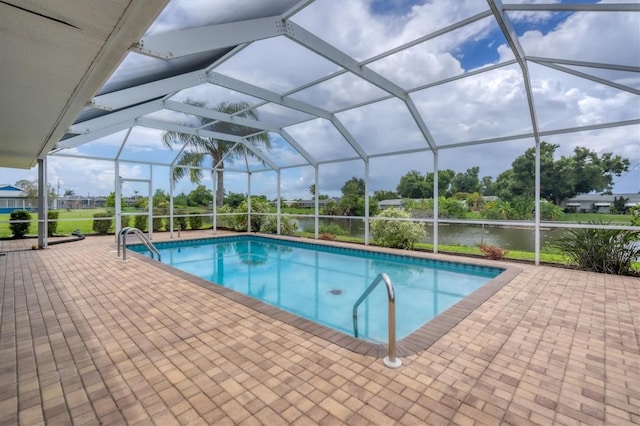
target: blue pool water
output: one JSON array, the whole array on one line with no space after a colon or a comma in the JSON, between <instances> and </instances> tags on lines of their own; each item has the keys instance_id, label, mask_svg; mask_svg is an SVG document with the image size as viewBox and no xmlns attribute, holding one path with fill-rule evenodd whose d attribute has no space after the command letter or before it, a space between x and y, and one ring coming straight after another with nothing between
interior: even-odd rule
<instances>
[{"instance_id":1,"label":"blue pool water","mask_svg":"<svg viewBox=\"0 0 640 426\"><path fill-rule=\"evenodd\" d=\"M396 291L397 339L404 338L433 318L501 273L502 269L355 250L300 242L279 240L249 235L174 242L156 243L163 262L176 268L350 335L354 335L352 310L355 302L381 271L390 277ZM358 308L358 337L375 342L388 342L388 301L385 286L381 283ZM128 247L143 254L147 251L143 244Z\"/></svg>"}]
</instances>

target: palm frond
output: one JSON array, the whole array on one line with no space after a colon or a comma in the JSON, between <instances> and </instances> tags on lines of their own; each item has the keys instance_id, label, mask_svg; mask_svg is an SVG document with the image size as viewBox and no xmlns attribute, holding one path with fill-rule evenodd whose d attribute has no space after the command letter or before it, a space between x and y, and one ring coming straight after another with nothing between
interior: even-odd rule
<instances>
[{"instance_id":1,"label":"palm frond","mask_svg":"<svg viewBox=\"0 0 640 426\"><path fill-rule=\"evenodd\" d=\"M200 168L190 168L193 167L202 167L204 161L207 155L206 153L194 151L189 151L187 150L182 153L175 166L192 166L188 168L178 167L174 168L173 176L174 182L189 174L191 182L196 183L200 183L202 176L202 172Z\"/></svg>"}]
</instances>

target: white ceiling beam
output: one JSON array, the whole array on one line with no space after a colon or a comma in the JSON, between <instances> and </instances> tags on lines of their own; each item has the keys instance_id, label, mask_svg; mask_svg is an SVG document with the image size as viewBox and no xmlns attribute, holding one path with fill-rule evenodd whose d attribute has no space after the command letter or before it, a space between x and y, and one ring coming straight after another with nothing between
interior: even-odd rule
<instances>
[{"instance_id":1,"label":"white ceiling beam","mask_svg":"<svg viewBox=\"0 0 640 426\"><path fill-rule=\"evenodd\" d=\"M200 70L144 84L102 95L97 96L93 98L92 103L98 107L104 109L115 110L147 101L151 99L158 99L168 94L182 90L186 88L203 84L207 82L207 76L205 71Z\"/></svg>"},{"instance_id":2,"label":"white ceiling beam","mask_svg":"<svg viewBox=\"0 0 640 426\"><path fill-rule=\"evenodd\" d=\"M292 136L284 129L280 129L279 134L308 162L315 167L317 166L317 160L297 142L297 140Z\"/></svg>"},{"instance_id":3,"label":"white ceiling beam","mask_svg":"<svg viewBox=\"0 0 640 426\"><path fill-rule=\"evenodd\" d=\"M501 0L487 0L490 8L497 22L521 69L530 116L534 138L537 144L540 141L537 116L534 101L532 86L527 64L524 58L524 51L519 41L519 39L511 21L504 10Z\"/></svg>"},{"instance_id":4,"label":"white ceiling beam","mask_svg":"<svg viewBox=\"0 0 640 426\"><path fill-rule=\"evenodd\" d=\"M576 70L552 63L548 62L543 62L531 61L546 67L592 81L624 91L632 93L636 95L640 95L640 90L605 79L585 73Z\"/></svg>"},{"instance_id":5,"label":"white ceiling beam","mask_svg":"<svg viewBox=\"0 0 640 426\"><path fill-rule=\"evenodd\" d=\"M163 103L160 101L152 101L139 105L107 114L99 117L74 124L68 129L67 133L88 134L100 129L113 126L123 122L128 122L139 117L164 109Z\"/></svg>"},{"instance_id":6,"label":"white ceiling beam","mask_svg":"<svg viewBox=\"0 0 640 426\"><path fill-rule=\"evenodd\" d=\"M552 63L564 65L594 68L628 72L633 72L640 73L640 66L634 66L602 63L583 61L572 60L546 57L526 56L525 59L539 63L543 62L548 63Z\"/></svg>"},{"instance_id":7,"label":"white ceiling beam","mask_svg":"<svg viewBox=\"0 0 640 426\"><path fill-rule=\"evenodd\" d=\"M199 130L186 126L145 118L136 119L136 124L142 126L160 130L173 131L180 133L234 142L240 143L255 154L258 158L273 169L278 171L279 167L268 158L268 156L244 138L224 133L205 130Z\"/></svg>"},{"instance_id":8,"label":"white ceiling beam","mask_svg":"<svg viewBox=\"0 0 640 426\"><path fill-rule=\"evenodd\" d=\"M379 88L396 97L404 101L413 119L416 123L426 141L433 151L437 150L437 146L424 121L412 101L407 92L402 88L376 72L361 64L353 58L301 27L291 21L287 21L285 35L289 38L301 45L336 64L344 68Z\"/></svg>"},{"instance_id":9,"label":"white ceiling beam","mask_svg":"<svg viewBox=\"0 0 640 426\"><path fill-rule=\"evenodd\" d=\"M365 160L366 154L350 133L332 113L321 108L293 99L284 97L275 92L217 73L209 72L209 82L218 85L256 97L277 104L321 118L323 118L331 122L353 148Z\"/></svg>"},{"instance_id":10,"label":"white ceiling beam","mask_svg":"<svg viewBox=\"0 0 640 426\"><path fill-rule=\"evenodd\" d=\"M290 21L284 23L286 28L285 35L292 40L317 54L349 71L389 93L401 99L405 99L407 95L406 91L394 83L367 67L363 66L356 60L300 26Z\"/></svg>"},{"instance_id":11,"label":"white ceiling beam","mask_svg":"<svg viewBox=\"0 0 640 426\"><path fill-rule=\"evenodd\" d=\"M579 4L575 3L556 3L554 4L504 4L502 9L508 11L539 11L543 12L548 11L567 11L580 12L584 11L591 12L629 12L640 11L640 4L620 3Z\"/></svg>"},{"instance_id":12,"label":"white ceiling beam","mask_svg":"<svg viewBox=\"0 0 640 426\"><path fill-rule=\"evenodd\" d=\"M593 125L581 126L543 131L538 134L541 136L550 136L569 133L573 133L619 127L634 125L640 125L640 119L634 119L630 120L627 120ZM443 149L459 148L461 147L486 144L491 143L510 141L534 137L534 133L521 134L477 140L463 142L444 145L439 148Z\"/></svg>"},{"instance_id":13,"label":"white ceiling beam","mask_svg":"<svg viewBox=\"0 0 640 426\"><path fill-rule=\"evenodd\" d=\"M224 122L235 124L255 129L276 133L280 132L280 128L261 121L235 115L225 113L208 108L192 105L187 103L171 101L164 101L164 105L166 109L187 114L189 114ZM207 126L211 124L210 122Z\"/></svg>"},{"instance_id":14,"label":"white ceiling beam","mask_svg":"<svg viewBox=\"0 0 640 426\"><path fill-rule=\"evenodd\" d=\"M280 16L281 20L285 20L289 18L308 6L315 1L313 0L304 0L300 1L295 5L286 11Z\"/></svg>"},{"instance_id":15,"label":"white ceiling beam","mask_svg":"<svg viewBox=\"0 0 640 426\"><path fill-rule=\"evenodd\" d=\"M58 142L55 148L64 149L73 148L99 139L129 128L135 125L135 119L129 119L129 120L120 122L109 127L104 127L91 132L68 138Z\"/></svg>"},{"instance_id":16,"label":"white ceiling beam","mask_svg":"<svg viewBox=\"0 0 640 426\"><path fill-rule=\"evenodd\" d=\"M209 72L208 81L210 83L243 93L302 112L330 120L331 112L295 99L285 98L277 93L225 75L214 72Z\"/></svg>"},{"instance_id":17,"label":"white ceiling beam","mask_svg":"<svg viewBox=\"0 0 640 426\"><path fill-rule=\"evenodd\" d=\"M150 35L144 37L138 42L131 46L130 50L142 54L163 59L172 59L206 51L230 47L245 43L277 36L282 34L282 20L280 16L273 16L264 18L235 22Z\"/></svg>"},{"instance_id":18,"label":"white ceiling beam","mask_svg":"<svg viewBox=\"0 0 640 426\"><path fill-rule=\"evenodd\" d=\"M365 65L399 52L427 41L443 35L489 16L491 16L491 10L486 10L463 20L447 26L431 33L379 54L361 62L361 65Z\"/></svg>"}]
</instances>

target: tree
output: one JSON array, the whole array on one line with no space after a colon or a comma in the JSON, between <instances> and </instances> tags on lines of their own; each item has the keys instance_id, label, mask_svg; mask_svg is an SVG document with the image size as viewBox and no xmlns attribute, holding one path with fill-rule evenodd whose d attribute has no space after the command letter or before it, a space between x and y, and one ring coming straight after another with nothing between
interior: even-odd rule
<instances>
[{"instance_id":1,"label":"tree","mask_svg":"<svg viewBox=\"0 0 640 426\"><path fill-rule=\"evenodd\" d=\"M245 194L229 192L224 198L224 204L227 205L233 209L237 208L246 198Z\"/></svg>"},{"instance_id":2,"label":"tree","mask_svg":"<svg viewBox=\"0 0 640 426\"><path fill-rule=\"evenodd\" d=\"M159 187L155 192L153 196L153 207L156 208L165 208L169 206L169 194L168 194L161 189Z\"/></svg>"},{"instance_id":3,"label":"tree","mask_svg":"<svg viewBox=\"0 0 640 426\"><path fill-rule=\"evenodd\" d=\"M37 181L31 181L23 179L16 182L15 185L23 190L26 194L29 205L33 206L37 204L38 196L38 188Z\"/></svg>"},{"instance_id":4,"label":"tree","mask_svg":"<svg viewBox=\"0 0 640 426\"><path fill-rule=\"evenodd\" d=\"M593 191L600 192L610 190L613 183L613 178L628 170L629 160L610 153L605 153L600 156L595 152L583 147L575 147L573 156L567 157L563 156L556 161L553 156L559 145L541 142L540 149L541 178L540 191L541 197L558 205L564 200L579 194ZM516 158L512 164L512 168L499 175L496 184L497 193L500 198L509 200L518 196L535 197L535 148L526 149L524 154Z\"/></svg>"},{"instance_id":5,"label":"tree","mask_svg":"<svg viewBox=\"0 0 640 426\"><path fill-rule=\"evenodd\" d=\"M38 181L36 180L31 181L24 179L16 182L15 185L25 191L30 206L36 206L38 201ZM48 204L51 205L51 202L56 199L57 196L55 190L52 185L49 184L48 187L47 196Z\"/></svg>"},{"instance_id":6,"label":"tree","mask_svg":"<svg viewBox=\"0 0 640 426\"><path fill-rule=\"evenodd\" d=\"M428 198L426 195L428 191L425 179L417 170L411 170L400 178L400 181L396 189L400 196L404 198L410 198L414 199L423 198Z\"/></svg>"},{"instance_id":7,"label":"tree","mask_svg":"<svg viewBox=\"0 0 640 426\"><path fill-rule=\"evenodd\" d=\"M315 184L311 184L309 188L309 190L313 197L315 197L316 191L316 186Z\"/></svg>"},{"instance_id":8,"label":"tree","mask_svg":"<svg viewBox=\"0 0 640 426\"><path fill-rule=\"evenodd\" d=\"M72 196L76 195L75 191L71 189L66 189L63 194L65 197L68 196Z\"/></svg>"},{"instance_id":9,"label":"tree","mask_svg":"<svg viewBox=\"0 0 640 426\"><path fill-rule=\"evenodd\" d=\"M626 204L629 200L629 198L626 198L622 196L618 197L614 197L614 200L612 205L609 211L613 214L626 214L629 208Z\"/></svg>"},{"instance_id":10,"label":"tree","mask_svg":"<svg viewBox=\"0 0 640 426\"><path fill-rule=\"evenodd\" d=\"M472 193L479 192L482 186L478 176L480 168L476 166L469 169L467 169L465 173L457 173L451 180L451 186L450 190L452 194L459 193Z\"/></svg>"},{"instance_id":11,"label":"tree","mask_svg":"<svg viewBox=\"0 0 640 426\"><path fill-rule=\"evenodd\" d=\"M198 185L196 189L192 190L188 195L189 205L200 206L207 206L213 199L213 195L211 191L203 185Z\"/></svg>"},{"instance_id":12,"label":"tree","mask_svg":"<svg viewBox=\"0 0 640 426\"><path fill-rule=\"evenodd\" d=\"M354 195L363 197L365 194L365 184L364 180L360 178L353 177L344 183L341 189L343 196Z\"/></svg>"},{"instance_id":13,"label":"tree","mask_svg":"<svg viewBox=\"0 0 640 426\"><path fill-rule=\"evenodd\" d=\"M222 206L224 198L224 161L244 155L256 157L254 153L241 144L215 138L186 134L173 131L166 131L162 137L163 143L170 148L186 145L186 149L181 154L176 164L180 166L198 167L192 168L174 167L173 172L173 178L175 182L188 174L192 183L200 183L202 176L202 168L209 155L211 159L211 166L217 168L217 179L216 200L217 206ZM204 128L209 130L236 136L254 134L259 132L259 130L236 124L217 121L204 117L198 116L198 128ZM250 108L250 104L246 102L222 102L212 109L217 111L251 119L258 120L258 113ZM271 141L268 133L264 132L247 138L250 143L256 146L260 144L269 151L271 147ZM207 103L188 99L184 103L198 107L207 107Z\"/></svg>"},{"instance_id":14,"label":"tree","mask_svg":"<svg viewBox=\"0 0 640 426\"><path fill-rule=\"evenodd\" d=\"M395 199L399 198L399 194L398 193L394 191L384 190L376 190L373 195L373 199L377 201L381 201L391 199Z\"/></svg>"},{"instance_id":15,"label":"tree","mask_svg":"<svg viewBox=\"0 0 640 426\"><path fill-rule=\"evenodd\" d=\"M486 176L481 179L481 186L480 193L485 196L491 196L496 195L496 193L495 182L493 182L493 178L490 176Z\"/></svg>"},{"instance_id":16,"label":"tree","mask_svg":"<svg viewBox=\"0 0 640 426\"><path fill-rule=\"evenodd\" d=\"M434 194L434 173L430 172L425 175L421 175L417 170L412 170L400 178L397 190L401 197L406 198L433 198ZM456 173L452 169L438 170L438 186L439 196L451 196L451 182Z\"/></svg>"},{"instance_id":17,"label":"tree","mask_svg":"<svg viewBox=\"0 0 640 426\"><path fill-rule=\"evenodd\" d=\"M115 208L115 192L110 192L110 193L106 198L105 203L106 207Z\"/></svg>"}]
</instances>

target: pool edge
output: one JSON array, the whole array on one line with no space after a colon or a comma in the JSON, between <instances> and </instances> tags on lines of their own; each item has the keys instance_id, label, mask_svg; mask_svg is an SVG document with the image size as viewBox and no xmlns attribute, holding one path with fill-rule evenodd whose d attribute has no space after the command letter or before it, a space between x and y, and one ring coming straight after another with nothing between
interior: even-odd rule
<instances>
[{"instance_id":1,"label":"pool edge","mask_svg":"<svg viewBox=\"0 0 640 426\"><path fill-rule=\"evenodd\" d=\"M274 319L290 325L308 333L356 353L381 359L388 354L387 344L368 342L349 335L283 310L220 285L214 285L208 281L160 262L154 261L148 257L133 251L128 252L144 262L150 262L164 271L169 273ZM515 266L497 263L489 267L497 267L505 270L503 272L437 316L409 335L397 342L397 355L401 357L414 355L426 350L463 320L520 273L522 269ZM316 240L305 238L265 234L258 234L258 236L276 240L295 241L313 244L351 248L366 251L388 253L434 260L433 253L416 252L373 246L365 246L352 243ZM484 266L490 266L482 263L485 259L472 259L456 260L451 262ZM254 236L256 233L238 233L237 236ZM229 235L214 235L206 238L228 237ZM179 241L191 240L186 238Z\"/></svg>"}]
</instances>

